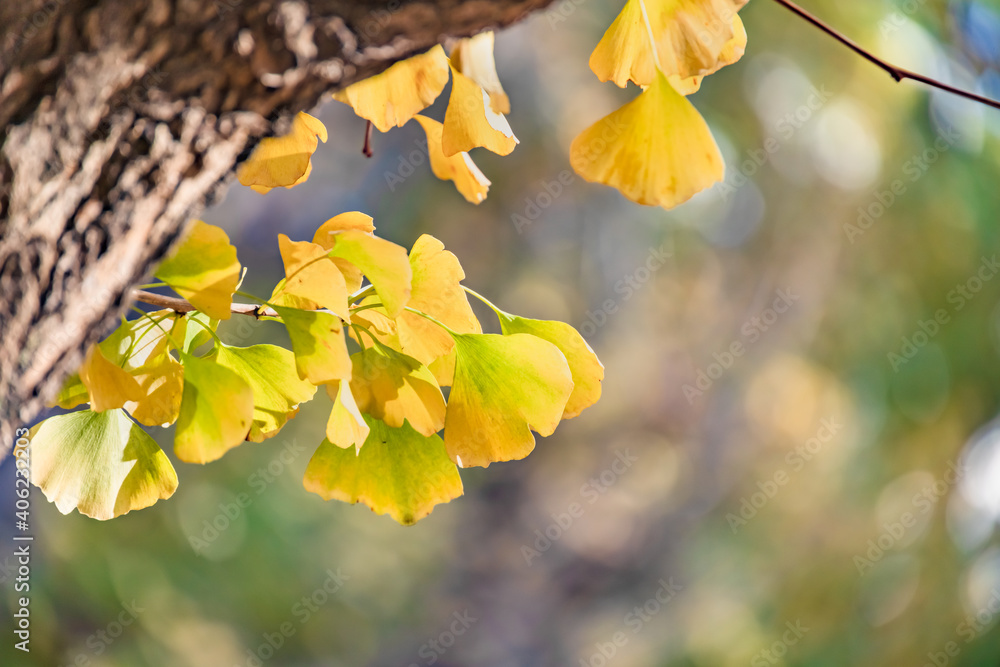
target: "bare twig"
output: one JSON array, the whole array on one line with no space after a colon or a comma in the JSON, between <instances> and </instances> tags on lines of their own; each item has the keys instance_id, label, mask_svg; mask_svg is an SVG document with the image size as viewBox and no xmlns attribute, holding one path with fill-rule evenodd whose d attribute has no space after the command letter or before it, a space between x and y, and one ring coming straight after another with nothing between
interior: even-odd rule
<instances>
[{"instance_id":1,"label":"bare twig","mask_svg":"<svg viewBox=\"0 0 1000 667\"><path fill-rule=\"evenodd\" d=\"M143 290L133 290L132 296L137 301L183 313L191 312L197 309L192 304L181 298L157 294ZM232 303L231 308L231 313L252 316L257 318L264 317L278 317L277 313L271 308L252 304Z\"/></svg>"},{"instance_id":2,"label":"bare twig","mask_svg":"<svg viewBox=\"0 0 1000 667\"><path fill-rule=\"evenodd\" d=\"M366 126L362 151L363 155L369 158L373 157L373 152L371 144L373 129L373 125L372 121L368 120Z\"/></svg>"}]
</instances>

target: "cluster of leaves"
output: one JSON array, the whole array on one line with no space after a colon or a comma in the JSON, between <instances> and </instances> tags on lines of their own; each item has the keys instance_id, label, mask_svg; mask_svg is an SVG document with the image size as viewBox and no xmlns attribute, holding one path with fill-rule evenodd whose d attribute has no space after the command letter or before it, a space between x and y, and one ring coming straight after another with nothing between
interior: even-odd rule
<instances>
[{"instance_id":1,"label":"cluster of leaves","mask_svg":"<svg viewBox=\"0 0 1000 667\"><path fill-rule=\"evenodd\" d=\"M458 468L523 458L535 447L532 431L549 436L561 420L575 416L599 399L604 367L578 332L564 323L523 318L503 312L460 284L465 275L456 257L431 235L418 238L411 251L374 235L373 219L357 211L336 216L321 225L310 242L278 237L285 276L251 314L285 326L292 350L273 345L229 346L215 333L220 320L231 317L242 274L237 252L222 229L196 220L177 251L160 266L155 276L187 301L190 307L153 311L127 321L89 352L80 370L65 383L56 403L67 410L89 402L89 408L43 420L32 431L32 479L64 514L74 509L94 518L108 519L171 496L179 482L171 462L142 426L175 425L174 452L181 461L200 464L215 460L243 442L271 439L322 386L332 401L325 437L307 466L303 486L325 498L362 503L407 525L427 515L434 506L463 494ZM488 304L498 317L502 334L484 334L467 298L470 292ZM447 402L441 387L451 387Z\"/></svg>"}]
</instances>

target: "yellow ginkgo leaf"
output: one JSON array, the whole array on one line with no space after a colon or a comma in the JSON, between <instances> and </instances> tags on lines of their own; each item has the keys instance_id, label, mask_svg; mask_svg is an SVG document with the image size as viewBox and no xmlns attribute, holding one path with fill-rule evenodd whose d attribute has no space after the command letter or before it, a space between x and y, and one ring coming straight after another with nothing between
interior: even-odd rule
<instances>
[{"instance_id":1,"label":"yellow ginkgo leaf","mask_svg":"<svg viewBox=\"0 0 1000 667\"><path fill-rule=\"evenodd\" d=\"M724 163L719 150L705 121L691 103L673 88L662 74L657 74L652 84L635 99L585 130L573 142L570 149L570 162L576 172L588 181L606 184L616 188L626 197L641 204L673 208L724 177Z\"/></svg>"},{"instance_id":2,"label":"yellow ginkgo leaf","mask_svg":"<svg viewBox=\"0 0 1000 667\"><path fill-rule=\"evenodd\" d=\"M477 205L485 199L491 183L482 173L465 151L446 157L442 148L442 139L443 127L441 123L418 114L415 117L426 133L429 158L432 171L438 179L454 181L457 190L468 201Z\"/></svg>"},{"instance_id":3,"label":"yellow ginkgo leaf","mask_svg":"<svg viewBox=\"0 0 1000 667\"><path fill-rule=\"evenodd\" d=\"M370 430L359 409L350 388L349 380L340 380L326 385L327 393L334 402L326 427L326 439L341 448L349 448L354 447L356 452L360 452L361 448L368 436Z\"/></svg>"},{"instance_id":4,"label":"yellow ginkgo leaf","mask_svg":"<svg viewBox=\"0 0 1000 667\"><path fill-rule=\"evenodd\" d=\"M494 55L494 33L489 30L469 38L459 40L451 54L451 62L455 69L470 78L489 94L492 111L505 114L510 112L509 98L503 89L497 73Z\"/></svg>"},{"instance_id":5,"label":"yellow ginkgo leaf","mask_svg":"<svg viewBox=\"0 0 1000 667\"><path fill-rule=\"evenodd\" d=\"M505 117L493 111L490 106L488 93L472 80L452 67L452 89L445 115L442 138L442 148L445 156L453 156L457 153L464 152L480 146L500 155L508 155L519 142L513 133Z\"/></svg>"},{"instance_id":6,"label":"yellow ginkgo leaf","mask_svg":"<svg viewBox=\"0 0 1000 667\"><path fill-rule=\"evenodd\" d=\"M436 45L427 52L396 63L383 72L334 93L333 98L351 106L357 115L370 121L383 133L394 127L401 127L417 113L431 104L441 93L448 80L448 59L441 45Z\"/></svg>"},{"instance_id":7,"label":"yellow ginkgo leaf","mask_svg":"<svg viewBox=\"0 0 1000 667\"><path fill-rule=\"evenodd\" d=\"M739 16L734 16L732 25L734 34L733 38L727 42L719 56L720 67L736 62L743 56L747 43L747 34L744 26ZM698 91L705 75L698 75L682 79L679 75L673 74L667 78L677 91L686 96Z\"/></svg>"},{"instance_id":8,"label":"yellow ginkgo leaf","mask_svg":"<svg viewBox=\"0 0 1000 667\"><path fill-rule=\"evenodd\" d=\"M216 460L229 450L243 443L250 429L254 414L254 396L252 388L236 373L208 358L202 358L182 353L180 359L184 366L184 385L180 411L177 421L174 448L175 453L180 460L191 463L205 463Z\"/></svg>"},{"instance_id":9,"label":"yellow ginkgo leaf","mask_svg":"<svg viewBox=\"0 0 1000 667\"><path fill-rule=\"evenodd\" d=\"M386 240L358 230L350 229L328 235L332 244L328 253L330 257L342 259L357 267L369 280L382 303L388 316L394 319L403 309L410 298L412 273L405 248Z\"/></svg>"},{"instance_id":10,"label":"yellow ginkgo leaf","mask_svg":"<svg viewBox=\"0 0 1000 667\"><path fill-rule=\"evenodd\" d=\"M532 429L544 436L552 434L560 421L574 385L566 358L554 344L533 335L456 334L456 363L453 383L447 407L444 438L449 457L461 466L487 466L492 462L522 459L534 449Z\"/></svg>"},{"instance_id":11,"label":"yellow ginkgo leaf","mask_svg":"<svg viewBox=\"0 0 1000 667\"><path fill-rule=\"evenodd\" d=\"M53 400L46 405L50 407L58 406L68 410L90 401L86 387L82 382L78 373L75 373L65 380L59 392Z\"/></svg>"},{"instance_id":12,"label":"yellow ginkgo leaf","mask_svg":"<svg viewBox=\"0 0 1000 667\"><path fill-rule=\"evenodd\" d=\"M296 366L299 377L317 385L337 380L350 378L352 366L344 337L341 319L329 313L280 307L275 306L275 310L281 318L287 330L292 344Z\"/></svg>"},{"instance_id":13,"label":"yellow ginkgo leaf","mask_svg":"<svg viewBox=\"0 0 1000 667\"><path fill-rule=\"evenodd\" d=\"M612 81L623 88L629 80L644 87L654 82L656 69L647 26L643 16L643 4L647 12L660 62L658 67L666 77L676 76L682 81L709 74L739 59L746 44L746 34L736 13L748 0L628 0L622 11L605 33L590 58L590 67L601 81ZM683 87L689 89L695 82L688 81Z\"/></svg>"},{"instance_id":14,"label":"yellow ginkgo leaf","mask_svg":"<svg viewBox=\"0 0 1000 667\"><path fill-rule=\"evenodd\" d=\"M106 358L99 345L92 345L79 372L79 377L89 393L92 411L99 412L122 407L129 401L135 401L142 397L143 392L134 378L126 371Z\"/></svg>"},{"instance_id":15,"label":"yellow ginkgo leaf","mask_svg":"<svg viewBox=\"0 0 1000 667\"><path fill-rule=\"evenodd\" d=\"M402 426L405 419L417 431L425 436L433 435L444 426L445 412L445 401L432 373L417 360L377 343L352 356L353 370L350 387L360 411L371 415L394 428Z\"/></svg>"},{"instance_id":16,"label":"yellow ginkgo leaf","mask_svg":"<svg viewBox=\"0 0 1000 667\"><path fill-rule=\"evenodd\" d=\"M237 257L236 248L230 244L227 234L219 227L195 219L177 250L158 267L155 275L198 309L215 319L229 319L233 295L239 282L241 267Z\"/></svg>"},{"instance_id":17,"label":"yellow ginkgo leaf","mask_svg":"<svg viewBox=\"0 0 1000 667\"><path fill-rule=\"evenodd\" d=\"M348 289L342 273L336 264L327 257L327 250L316 243L291 241L285 234L278 234L279 248L284 266L286 276L275 288L269 301L273 304L306 310L314 310L321 307L346 317L348 310Z\"/></svg>"},{"instance_id":18,"label":"yellow ginkgo leaf","mask_svg":"<svg viewBox=\"0 0 1000 667\"><path fill-rule=\"evenodd\" d=\"M240 183L246 186L253 186L256 191L264 193L275 187L283 187L290 188L306 180L311 170L311 157L318 145L318 140L327 141L327 130L321 121L304 112L299 112L293 120L290 131L286 134L278 137L268 137L261 140L249 157L238 169L237 176Z\"/></svg>"},{"instance_id":19,"label":"yellow ginkgo leaf","mask_svg":"<svg viewBox=\"0 0 1000 667\"><path fill-rule=\"evenodd\" d=\"M337 232L348 230L356 230L371 234L375 230L372 217L360 212L354 211L340 214L328 220L319 227L313 236L313 243L320 245L328 251L332 249L335 242L332 235ZM360 269L345 260L336 257L331 259L341 271L346 282L348 291L352 293L358 290L362 283L363 276Z\"/></svg>"}]
</instances>

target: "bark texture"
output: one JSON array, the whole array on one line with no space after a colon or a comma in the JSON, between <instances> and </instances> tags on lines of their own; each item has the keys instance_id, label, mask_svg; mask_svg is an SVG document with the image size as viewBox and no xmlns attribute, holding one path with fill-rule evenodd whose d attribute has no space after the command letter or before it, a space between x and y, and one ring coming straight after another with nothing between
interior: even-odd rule
<instances>
[{"instance_id":1,"label":"bark texture","mask_svg":"<svg viewBox=\"0 0 1000 667\"><path fill-rule=\"evenodd\" d=\"M323 94L373 74L448 37L460 37L515 22L552 0L317 0L18 0L0 5L0 459L11 449L15 428L28 424L82 360L85 349L111 330L128 305L129 290L144 279L180 235L186 222L219 196L259 138L284 131L294 113L312 108Z\"/></svg>"}]
</instances>

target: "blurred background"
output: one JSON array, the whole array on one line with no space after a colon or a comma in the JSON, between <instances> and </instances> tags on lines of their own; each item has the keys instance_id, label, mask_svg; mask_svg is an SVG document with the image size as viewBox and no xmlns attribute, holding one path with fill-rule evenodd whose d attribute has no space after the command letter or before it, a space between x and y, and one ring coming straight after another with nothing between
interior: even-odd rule
<instances>
[{"instance_id":1,"label":"blurred background","mask_svg":"<svg viewBox=\"0 0 1000 667\"><path fill-rule=\"evenodd\" d=\"M590 52L622 4L563 0L497 37L498 70L514 107L508 120L522 143L508 158L477 150L472 156L493 184L486 202L474 207L429 172L416 122L374 139L374 158L361 156L364 122L332 100L316 112L331 130L307 184L261 196L237 185L204 219L227 229L249 274L243 289L266 296L282 272L275 234L305 240L330 216L355 209L374 215L378 234L409 248L421 232L433 234L461 259L470 286L518 315L567 321L581 330L607 367L603 398L520 461L461 471L467 494L412 527L304 491L301 476L323 433L330 402L321 393L272 441L245 444L207 467L176 463L181 484L173 498L107 523L60 513L37 492L33 495L32 653L14 652L10 635L0 645L2 665L228 666L459 666L1000 665L1000 263L1000 112L891 78L770 1L754 0L742 12L750 40L744 59L707 79L692 100L708 120L727 159L726 182L672 212L633 205L610 188L585 183L570 171L567 148L577 133L637 93L598 82L586 65ZM809 1L808 8L894 63L1000 99L1000 1ZM236 345L282 341L279 326L235 317L219 331ZM4 614L12 611L10 536L3 536ZM172 430L154 432L171 456ZM2 506L13 507L12 484L3 484ZM241 492L251 505L225 515ZM489 313L478 310L486 329L498 329ZM429 113L441 118L446 93ZM9 459L0 474L13 480Z\"/></svg>"}]
</instances>

